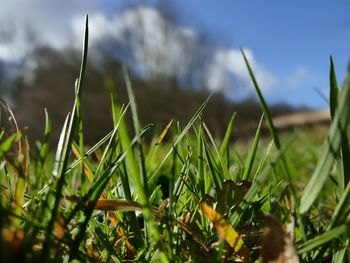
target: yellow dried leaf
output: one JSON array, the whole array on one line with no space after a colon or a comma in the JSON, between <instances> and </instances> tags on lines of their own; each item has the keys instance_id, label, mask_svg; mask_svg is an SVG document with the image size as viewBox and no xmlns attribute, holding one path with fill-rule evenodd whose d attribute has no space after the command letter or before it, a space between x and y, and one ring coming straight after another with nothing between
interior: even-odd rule
<instances>
[{"instance_id":1,"label":"yellow dried leaf","mask_svg":"<svg viewBox=\"0 0 350 263\"><path fill-rule=\"evenodd\" d=\"M206 217L212 222L218 234L219 238L226 241L238 255L243 262L250 262L249 253L248 255L248 250L238 232L229 224L226 221L221 215L212 208L205 203L201 202L199 204L201 209Z\"/></svg>"}]
</instances>

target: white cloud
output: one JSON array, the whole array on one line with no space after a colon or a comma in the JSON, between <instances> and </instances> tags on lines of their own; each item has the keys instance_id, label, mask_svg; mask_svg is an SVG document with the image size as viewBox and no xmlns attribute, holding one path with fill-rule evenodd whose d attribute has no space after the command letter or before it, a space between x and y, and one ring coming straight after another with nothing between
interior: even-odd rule
<instances>
[{"instance_id":1,"label":"white cloud","mask_svg":"<svg viewBox=\"0 0 350 263\"><path fill-rule=\"evenodd\" d=\"M5 61L12 62L17 61L25 56L32 49L35 42L33 38L33 33L29 27L21 27L14 24L9 23L6 28L0 28L0 59Z\"/></svg>"},{"instance_id":2,"label":"white cloud","mask_svg":"<svg viewBox=\"0 0 350 263\"><path fill-rule=\"evenodd\" d=\"M224 89L233 85L237 85L244 87L252 87L252 82L247 69L242 55L240 50L234 49L222 49L215 52L212 65L208 69L207 75L208 85L211 90L219 90ZM276 87L277 81L277 77L262 66L255 58L252 51L246 48L244 51L251 66L254 72L256 78L261 88L264 92L268 91Z\"/></svg>"},{"instance_id":3,"label":"white cloud","mask_svg":"<svg viewBox=\"0 0 350 263\"><path fill-rule=\"evenodd\" d=\"M195 63L196 57L200 55L202 44L199 40L197 34L192 28L176 26L165 19L157 9L147 6L139 6L139 7L125 11L108 19L102 13L96 14L90 16L90 42L92 46L107 38L112 37L120 43L126 45L130 48L135 60L135 64L139 66L145 71L150 72L155 75L160 74L164 75L185 74L187 71L192 70L191 66ZM251 80L247 71L241 52L235 49L224 49L213 47L210 51L215 53L209 55L211 59L206 61L205 79L205 83L208 89L215 91L224 90L231 92L230 88L235 86L237 83L242 87L246 88L251 86ZM268 91L275 87L277 80L276 76L264 68L261 64L257 62L251 50L246 49L245 52L253 68L257 78L263 90ZM83 17L79 16L74 19L72 25L77 39L82 39L83 25Z\"/></svg>"},{"instance_id":4,"label":"white cloud","mask_svg":"<svg viewBox=\"0 0 350 263\"><path fill-rule=\"evenodd\" d=\"M134 64L139 66L144 73L155 75L166 75L170 76L181 73L186 72L189 68L199 44L197 38L196 32L190 28L184 27L179 27L169 22L157 9L147 6L140 6L124 11L123 13L115 15L108 19L104 14L100 13L94 14L89 16L90 26L90 42L92 46L96 45L100 47L106 39L111 39L128 48L134 60ZM83 17L79 16L74 19L72 23L73 30L78 39L82 39L83 25Z\"/></svg>"},{"instance_id":5,"label":"white cloud","mask_svg":"<svg viewBox=\"0 0 350 263\"><path fill-rule=\"evenodd\" d=\"M9 1L1 1L0 16L0 59L7 61L13 61L22 58L33 47L27 44L26 33L29 28L33 29L37 34L36 36L38 41L49 44L55 47L62 47L68 43L67 39L70 31L70 21L74 16L94 11L98 8L98 2L91 0L82 1L84 0L69 1L65 0L59 1L35 0L28 1L24 0L13 0ZM12 41L5 43L1 35L3 32L12 34Z\"/></svg>"},{"instance_id":6,"label":"white cloud","mask_svg":"<svg viewBox=\"0 0 350 263\"><path fill-rule=\"evenodd\" d=\"M38 37L41 42L47 43L57 48L61 48L67 45L74 45L80 49L83 37L85 13L89 13L89 48L90 54L94 54L96 46L100 48L104 44L108 45L108 41L117 41L119 49L113 50L121 57L133 58L133 65L147 76L168 75L166 76L185 75L196 67L200 56L207 56L204 67L203 76L207 88L211 90L225 90L230 93L237 85L244 88L251 87L251 81L241 54L238 49L221 48L213 46L209 49L203 51L201 41L196 31L192 28L176 25L167 20L156 8L149 6L139 6L106 16L106 11L100 9L101 2L92 0L60 1L34 0L30 1L20 0L12 0L2 4L0 11L0 23L4 21L14 21L16 26L14 31L14 35L11 45L0 42L0 59L7 60L15 60L24 56L29 50L25 36L25 24L29 24L39 33ZM277 77L257 61L252 51L247 48L245 51L262 89L266 92L276 87ZM289 81L291 86L295 80L291 77Z\"/></svg>"}]
</instances>

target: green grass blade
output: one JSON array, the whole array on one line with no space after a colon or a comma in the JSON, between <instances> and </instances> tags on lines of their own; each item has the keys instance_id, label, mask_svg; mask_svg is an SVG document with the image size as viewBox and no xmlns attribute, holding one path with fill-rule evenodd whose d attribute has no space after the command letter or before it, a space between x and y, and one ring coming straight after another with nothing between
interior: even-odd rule
<instances>
[{"instance_id":1,"label":"green grass blade","mask_svg":"<svg viewBox=\"0 0 350 263\"><path fill-rule=\"evenodd\" d=\"M230 139L234 125L234 121L236 116L236 112L232 115L225 133L225 135L220 148L220 154L224 159L225 154L227 151Z\"/></svg>"},{"instance_id":2,"label":"green grass blade","mask_svg":"<svg viewBox=\"0 0 350 263\"><path fill-rule=\"evenodd\" d=\"M253 83L253 85L258 96L259 102L263 111L270 133L273 139L275 144L278 149L281 148L281 144L272 120L272 118L266 102L264 98L260 88L254 74L249 62L242 48L241 50L242 54L246 65L250 76Z\"/></svg>"},{"instance_id":3,"label":"green grass blade","mask_svg":"<svg viewBox=\"0 0 350 263\"><path fill-rule=\"evenodd\" d=\"M43 246L42 258L43 260L47 258L47 254L51 243L51 236L53 232L54 223L56 219L57 212L62 195L63 188L65 179L65 173L68 163L69 156L70 152L70 146L74 135L77 118L77 98L81 98L83 82L85 75L85 71L87 59L88 45L88 16L86 16L85 25L84 42L83 46L82 59L79 77L75 92L76 92L76 96L69 125L61 145L60 156L56 163L57 163L56 169L54 169L53 173L57 178L57 183L55 193L55 198L53 207L51 213L51 218L46 231L46 239Z\"/></svg>"},{"instance_id":4,"label":"green grass blade","mask_svg":"<svg viewBox=\"0 0 350 263\"><path fill-rule=\"evenodd\" d=\"M350 111L350 86L349 75L345 81L344 86L340 94L339 101L339 105L332 123L330 129L327 139L323 147L322 154L318 162L315 170L311 179L306 187L301 199L300 212L302 214L307 212L319 194L333 166L335 158L337 157L339 149L341 142L341 138L342 132L346 132Z\"/></svg>"},{"instance_id":5,"label":"green grass blade","mask_svg":"<svg viewBox=\"0 0 350 263\"><path fill-rule=\"evenodd\" d=\"M121 108L119 113L120 115L117 122L115 123L114 128L107 144L107 145L104 150L100 161L98 166L96 170L97 173L101 168L104 163L109 152L111 148L111 146L117 134L120 124L121 121L124 117L128 108L127 106L123 111ZM139 141L138 136L140 136L140 134L137 136L136 134L136 141ZM120 107L116 106L114 107L117 109Z\"/></svg>"},{"instance_id":6,"label":"green grass blade","mask_svg":"<svg viewBox=\"0 0 350 263\"><path fill-rule=\"evenodd\" d=\"M345 130L341 132L341 158L343 167L343 172L344 180L343 178L344 184L345 185L347 185L350 181L350 155L349 140L348 138L346 128Z\"/></svg>"},{"instance_id":7,"label":"green grass blade","mask_svg":"<svg viewBox=\"0 0 350 263\"><path fill-rule=\"evenodd\" d=\"M137 106L135 97L134 93L132 89L131 83L126 67L123 67L124 76L126 84L128 96L129 98L132 115L133 122L139 149L140 161L140 175L142 179L142 187L147 197L149 196L148 184L146 167L144 153L141 141L140 130L140 124L137 112Z\"/></svg>"},{"instance_id":8,"label":"green grass blade","mask_svg":"<svg viewBox=\"0 0 350 263\"><path fill-rule=\"evenodd\" d=\"M349 140L346 132L342 132L341 147L341 156L338 160L337 166L338 170L338 181L341 192L342 192L350 179L350 157ZM339 92L336 75L334 67L334 63L331 55L330 60L330 92L329 96L330 106L330 110L331 118L334 119L336 110L338 106L338 102Z\"/></svg>"},{"instance_id":9,"label":"green grass blade","mask_svg":"<svg viewBox=\"0 0 350 263\"><path fill-rule=\"evenodd\" d=\"M345 256L347 249L346 247L342 249L342 250L335 253L332 259L332 263L341 263L345 262Z\"/></svg>"},{"instance_id":10,"label":"green grass blade","mask_svg":"<svg viewBox=\"0 0 350 263\"><path fill-rule=\"evenodd\" d=\"M79 207L83 207L84 201L87 201L94 202L94 196L99 196L100 192L98 191L102 191L105 184L106 183L107 183L110 178L109 176L111 176L121 164L123 164L128 151L124 151L118 155L111 163L107 168L106 170L99 172L102 174L99 176L95 177L93 182L88 192L79 204L77 204L76 208L67 216L66 221L66 222L70 222L70 221L76 214L78 210L79 212ZM131 147L133 147L137 140L134 138L131 143ZM146 131L150 128L149 127L148 125L141 134L141 136L143 135L144 131ZM132 201L130 193L130 198L127 199L130 201Z\"/></svg>"},{"instance_id":11,"label":"green grass blade","mask_svg":"<svg viewBox=\"0 0 350 263\"><path fill-rule=\"evenodd\" d=\"M215 163L219 163L221 168L221 170L225 179L227 180L231 179L231 177L228 170L227 163L225 160L225 158L221 155L219 150L213 137L211 133L205 123L203 123L204 131L205 129L206 133L210 140L217 157L215 161Z\"/></svg>"},{"instance_id":12,"label":"green grass blade","mask_svg":"<svg viewBox=\"0 0 350 263\"><path fill-rule=\"evenodd\" d=\"M209 168L211 173L214 184L217 190L218 189L222 189L222 186L223 180L219 173L216 162L208 146L204 140L203 138L203 143Z\"/></svg>"},{"instance_id":13,"label":"green grass blade","mask_svg":"<svg viewBox=\"0 0 350 263\"><path fill-rule=\"evenodd\" d=\"M262 116L259 122L259 123L255 136L252 147L250 151L249 157L247 158L243 175L241 179L243 180L247 180L249 176L254 163L255 158L257 150L258 145L260 140L261 134L261 130L263 118L263 116Z\"/></svg>"},{"instance_id":14,"label":"green grass blade","mask_svg":"<svg viewBox=\"0 0 350 263\"><path fill-rule=\"evenodd\" d=\"M204 151L202 125L200 125L199 128L197 136L197 147L198 155L197 168L197 172L199 183L199 188L203 197L206 192L205 190L206 182L204 164Z\"/></svg>"},{"instance_id":15,"label":"green grass blade","mask_svg":"<svg viewBox=\"0 0 350 263\"><path fill-rule=\"evenodd\" d=\"M253 71L243 50L241 49L242 54L246 65L250 76L259 99L259 102L263 111L267 125L269 129L271 137L272 137L277 148L277 149L281 149L282 145L281 144L276 130L273 123L272 118L267 105L263 96L260 88L254 75ZM293 186L293 174L296 172L291 169L291 168L284 155L282 157L282 163L284 170L285 175L290 185L289 190L291 194L293 199L297 202L299 200L295 189Z\"/></svg>"},{"instance_id":16,"label":"green grass blade","mask_svg":"<svg viewBox=\"0 0 350 263\"><path fill-rule=\"evenodd\" d=\"M92 184L88 192L81 200L76 206L66 219L66 222L70 222L77 212L83 209L85 214L85 221L81 224L78 235L74 241L71 249L70 256L71 259L76 257L78 252L79 247L84 235L96 203L101 194L105 188L110 179L120 165L124 163L125 158L127 158L128 151L132 151L133 144L135 144L137 140L136 137L132 140L130 147L118 156L111 163L104 171L101 171L101 176L95 177L96 179ZM139 233L142 229L135 229L135 226L132 227L135 233ZM122 120L120 120L121 126L126 129L125 125ZM84 205L87 201L89 205L86 207Z\"/></svg>"},{"instance_id":17,"label":"green grass blade","mask_svg":"<svg viewBox=\"0 0 350 263\"><path fill-rule=\"evenodd\" d=\"M276 154L270 162L269 165L264 168L261 173L257 176L255 181L252 182L252 185L248 191L245 195L239 207L235 212L232 217L232 221L234 225L237 223L242 212L243 211L247 208L251 201L254 196L261 190L264 185L265 182L271 174L278 161L282 159L286 152L295 140L297 136L293 136Z\"/></svg>"},{"instance_id":18,"label":"green grass blade","mask_svg":"<svg viewBox=\"0 0 350 263\"><path fill-rule=\"evenodd\" d=\"M251 200L258 192L261 188L268 177L270 175L271 175L272 170L276 164L282 157L295 140L294 136L289 142L278 151L276 155L270 163L261 173L256 179L253 183L250 189L246 194L244 199L247 201Z\"/></svg>"},{"instance_id":19,"label":"green grass blade","mask_svg":"<svg viewBox=\"0 0 350 263\"><path fill-rule=\"evenodd\" d=\"M45 160L46 160L48 153L49 140L52 129L52 123L51 119L48 114L47 110L45 108L45 124L44 135L44 139L40 148L39 156L37 161L36 164L36 175L39 176L42 172Z\"/></svg>"},{"instance_id":20,"label":"green grass blade","mask_svg":"<svg viewBox=\"0 0 350 263\"><path fill-rule=\"evenodd\" d=\"M335 115L335 113L338 103L339 90L336 76L333 59L331 55L330 58L330 91L329 98L330 110L331 118L333 119Z\"/></svg>"},{"instance_id":21,"label":"green grass blade","mask_svg":"<svg viewBox=\"0 0 350 263\"><path fill-rule=\"evenodd\" d=\"M303 243L298 249L298 254L301 254L309 252L316 248L317 248L324 245L333 240L338 238L343 234L347 234L349 231L350 227L350 223L348 222L346 223L341 225L335 228L315 237Z\"/></svg>"},{"instance_id":22,"label":"green grass blade","mask_svg":"<svg viewBox=\"0 0 350 263\"><path fill-rule=\"evenodd\" d=\"M153 220L152 213L147 194L143 186L142 178L140 174L139 168L133 151L132 149L132 145L130 141L127 128L123 117L120 122L120 126L118 132L121 144L123 149L127 152L126 157L126 164L130 177L131 181L133 182L135 187L135 191L139 198L139 202L142 206L143 215L145 220L146 221L150 236L150 240L149 240L152 245L157 245L160 240L160 234Z\"/></svg>"},{"instance_id":23,"label":"green grass blade","mask_svg":"<svg viewBox=\"0 0 350 263\"><path fill-rule=\"evenodd\" d=\"M0 158L2 158L10 149L13 145L15 143L20 139L22 135L20 131L18 131L12 135L8 138L2 143L1 142L0 149Z\"/></svg>"},{"instance_id":24,"label":"green grass blade","mask_svg":"<svg viewBox=\"0 0 350 263\"><path fill-rule=\"evenodd\" d=\"M104 144L114 135L114 130L116 129L114 129L111 131L98 142L92 147L84 154L84 159L85 159L92 154ZM77 165L79 165L82 160L80 159L76 159L78 160L73 161L69 167L66 171L66 175L67 174L73 170ZM145 134L144 133L153 125L149 125L145 127L141 133L141 136ZM121 109L122 115L120 116L124 116L125 115L128 108L128 106L123 109ZM134 144L136 141L136 137L133 141ZM115 125L119 125L117 120Z\"/></svg>"},{"instance_id":25,"label":"green grass blade","mask_svg":"<svg viewBox=\"0 0 350 263\"><path fill-rule=\"evenodd\" d=\"M76 92L75 96L76 106L76 117L78 125L78 129L79 149L79 153L82 158L84 155L84 147L85 149L84 143L84 139L83 124L81 108L81 89L83 81L82 77L82 72L80 72L80 74L79 78L76 83ZM78 174L80 175L82 184L84 183L85 178L84 163L84 159L82 159L79 169Z\"/></svg>"},{"instance_id":26,"label":"green grass blade","mask_svg":"<svg viewBox=\"0 0 350 263\"><path fill-rule=\"evenodd\" d=\"M350 198L350 184L349 182L345 190L342 195L340 200L338 203L332 216L332 219L330 223L327 227L328 231L329 230L341 224L345 221L349 214L350 210L350 204L349 206Z\"/></svg>"},{"instance_id":27,"label":"green grass blade","mask_svg":"<svg viewBox=\"0 0 350 263\"><path fill-rule=\"evenodd\" d=\"M132 89L131 81L130 80L126 67L123 67L123 72L127 90L128 95L130 103L131 110L133 123L138 143L141 143L141 139L139 134L140 128L140 124L137 112L137 106L134 93Z\"/></svg>"},{"instance_id":28,"label":"green grass blade","mask_svg":"<svg viewBox=\"0 0 350 263\"><path fill-rule=\"evenodd\" d=\"M274 141L272 140L267 146L265 151L264 152L262 159L261 159L259 164L257 168L254 176L252 180L253 181L255 181L257 176L258 176L263 168L267 158L269 155L273 145L274 145Z\"/></svg>"},{"instance_id":29,"label":"green grass blade","mask_svg":"<svg viewBox=\"0 0 350 263\"><path fill-rule=\"evenodd\" d=\"M68 124L70 116L70 114L68 114L64 122L61 132L57 148L56 152L55 159L54 167L52 172L53 178L57 178L60 172L59 170L60 170L62 163L61 164L63 157L64 159L64 147L63 149L66 139L67 141Z\"/></svg>"},{"instance_id":30,"label":"green grass blade","mask_svg":"<svg viewBox=\"0 0 350 263\"><path fill-rule=\"evenodd\" d=\"M80 245L81 245L84 235L85 237L87 226L88 228L88 223L92 215L95 206L98 199L105 188L109 180L119 165L122 163L117 159L114 163L107 168L103 173L92 185L88 192L76 206L76 207L65 221L69 222L76 211L82 210L84 212L85 216L84 220L79 227L79 231L77 235L71 245L70 248L69 260L72 260L77 257ZM85 204L88 200L88 204L86 207Z\"/></svg>"},{"instance_id":31,"label":"green grass blade","mask_svg":"<svg viewBox=\"0 0 350 263\"><path fill-rule=\"evenodd\" d=\"M182 131L177 138L173 144L173 145L167 153L157 168L153 173L148 180L150 186L151 184L152 186L153 181L156 177L160 171L162 167L173 151L174 149L181 141L192 126L194 123L199 117L209 101L211 96L209 96L198 109Z\"/></svg>"}]
</instances>

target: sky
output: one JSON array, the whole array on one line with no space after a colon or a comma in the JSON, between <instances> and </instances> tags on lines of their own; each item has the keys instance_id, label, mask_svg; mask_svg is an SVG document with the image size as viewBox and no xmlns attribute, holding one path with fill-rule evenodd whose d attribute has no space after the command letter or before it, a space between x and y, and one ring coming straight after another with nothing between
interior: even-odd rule
<instances>
[{"instance_id":1,"label":"sky","mask_svg":"<svg viewBox=\"0 0 350 263\"><path fill-rule=\"evenodd\" d=\"M333 55L339 83L343 82L350 54L350 18L348 14L350 10L350 3L345 0L297 0L291 1L269 0L263 1L241 0L193 0L161 1L174 14L177 24L171 26L171 30L164 36L160 27L165 21L154 6L160 2L155 0L142 1L136 0L123 1L103 0L50 1L42 0L0 0L0 22L2 26L0 33L0 59L7 61L19 59L27 54L30 47L24 32L30 25L37 33L40 40L58 48L68 45L81 45L85 14L89 14L91 31L90 35L91 45L111 36L126 45L123 33L126 29L135 31L135 36L146 40L142 50L136 43L131 48L135 62L140 66L140 70L151 69L156 72L168 74L179 69L179 64L184 72L190 63L190 59L197 51L197 47L201 45L200 36L205 35L211 44L209 59L205 71L206 88L219 91L223 86L226 96L233 99L242 98L242 93L254 96L252 86L240 52L240 47L245 51L268 103L287 103L293 106L307 106L317 108L327 108L329 64L329 55ZM166 62L152 61L147 55L152 52ZM140 17L144 23L143 32L139 30L136 21ZM8 32L17 32L11 39L6 38ZM241 89L235 88L233 80L238 80Z\"/></svg>"}]
</instances>

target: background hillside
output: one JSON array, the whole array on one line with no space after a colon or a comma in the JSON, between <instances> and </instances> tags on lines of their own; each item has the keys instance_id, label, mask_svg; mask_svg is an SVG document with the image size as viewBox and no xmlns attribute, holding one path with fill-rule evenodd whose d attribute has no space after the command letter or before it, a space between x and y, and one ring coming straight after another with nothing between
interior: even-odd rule
<instances>
[{"instance_id":1,"label":"background hillside","mask_svg":"<svg viewBox=\"0 0 350 263\"><path fill-rule=\"evenodd\" d=\"M37 62L36 69L31 73L35 76L30 82L26 81L23 75L19 75L15 81L17 90L13 95L16 115L21 127L28 126L27 133L32 140L41 138L44 124L44 108L46 108L53 120L54 130L52 140L58 140L60 129L74 99L74 86L75 80L78 75L78 63L79 55L73 50L58 51L47 47L42 47L34 50L32 59ZM203 89L196 89L192 87L184 86L175 79L171 78L163 78L159 81L142 79L131 72L131 80L136 96L141 121L143 125L151 123L160 125L159 130L172 119L182 124L186 123L201 104L211 93ZM102 63L97 67L93 65L94 61L89 62L85 80L86 85L82 103L87 143L92 143L103 137L112 127L112 117L110 113L110 101L108 89L112 88L116 93L120 103L127 103L127 96L121 62L116 59L111 59ZM226 130L228 121L234 112L237 112L237 125L236 136L248 136L247 131L253 131L262 113L258 104L254 99L248 99L241 101L233 102L224 97L223 93L215 93L204 111L203 118L215 135L222 136ZM286 105L275 105L270 108L274 115L289 113L296 110Z\"/></svg>"}]
</instances>

